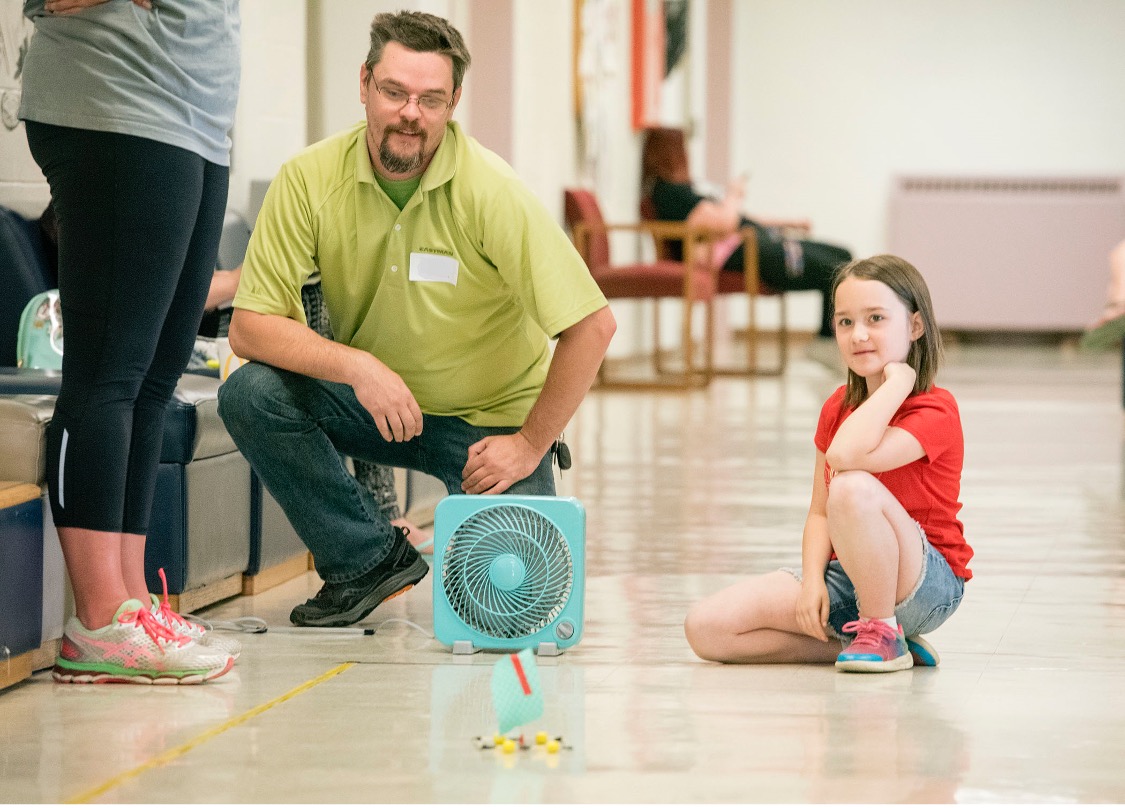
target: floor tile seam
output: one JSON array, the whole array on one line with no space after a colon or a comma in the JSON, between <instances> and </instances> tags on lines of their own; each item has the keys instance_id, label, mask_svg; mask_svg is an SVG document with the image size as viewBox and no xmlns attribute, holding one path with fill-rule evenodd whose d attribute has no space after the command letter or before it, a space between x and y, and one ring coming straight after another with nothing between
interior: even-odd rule
<instances>
[{"instance_id":1,"label":"floor tile seam","mask_svg":"<svg viewBox=\"0 0 1125 808\"><path fill-rule=\"evenodd\" d=\"M995 647L988 655L977 681L978 685L982 682L985 676L990 673L990 669L999 652L1004 640L1015 621L1020 610L1027 601L1027 597L1043 574L1040 572L1030 577L1018 602L1012 610L1010 616L1001 632ZM1054 550L1053 546L1048 554Z\"/></svg>"},{"instance_id":2,"label":"floor tile seam","mask_svg":"<svg viewBox=\"0 0 1125 808\"><path fill-rule=\"evenodd\" d=\"M88 803L149 770L158 768L186 754L197 747L267 711L304 693L353 667L354 663L346 662L336 666L269 701L258 705L243 713L203 732L186 742L163 752L155 757L100 784L67 800L67 804Z\"/></svg>"}]
</instances>

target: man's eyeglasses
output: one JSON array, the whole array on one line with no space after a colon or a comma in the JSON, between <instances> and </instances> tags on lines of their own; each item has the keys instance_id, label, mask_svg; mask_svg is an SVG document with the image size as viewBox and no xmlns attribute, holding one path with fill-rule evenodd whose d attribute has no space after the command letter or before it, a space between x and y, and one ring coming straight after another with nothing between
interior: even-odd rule
<instances>
[{"instance_id":1,"label":"man's eyeglasses","mask_svg":"<svg viewBox=\"0 0 1125 808\"><path fill-rule=\"evenodd\" d=\"M372 74L371 80L376 90L382 98L397 109L401 109L412 101L418 105L419 109L428 114L438 114L452 107L453 100L434 95L412 95L399 88L394 87L380 86Z\"/></svg>"}]
</instances>

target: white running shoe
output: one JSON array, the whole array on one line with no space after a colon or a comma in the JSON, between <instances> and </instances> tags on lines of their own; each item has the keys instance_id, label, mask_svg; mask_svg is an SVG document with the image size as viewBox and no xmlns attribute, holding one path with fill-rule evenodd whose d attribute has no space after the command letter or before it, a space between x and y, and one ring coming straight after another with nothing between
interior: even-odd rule
<instances>
[{"instance_id":1,"label":"white running shoe","mask_svg":"<svg viewBox=\"0 0 1125 808\"><path fill-rule=\"evenodd\" d=\"M171 607L168 597L166 577L163 568L159 568L159 574L163 587L163 599L158 599L155 595L149 594L152 601L152 613L161 624L177 633L187 636L204 647L228 654L235 660L239 658L242 646L238 640L217 635L203 626L188 620L179 614Z\"/></svg>"},{"instance_id":2,"label":"white running shoe","mask_svg":"<svg viewBox=\"0 0 1125 808\"><path fill-rule=\"evenodd\" d=\"M86 629L75 616L67 622L53 673L54 680L63 683L93 684L97 683L200 684L229 672L234 663L231 655L204 646L162 625L140 600L130 599L123 603L108 626L93 630Z\"/></svg>"}]
</instances>

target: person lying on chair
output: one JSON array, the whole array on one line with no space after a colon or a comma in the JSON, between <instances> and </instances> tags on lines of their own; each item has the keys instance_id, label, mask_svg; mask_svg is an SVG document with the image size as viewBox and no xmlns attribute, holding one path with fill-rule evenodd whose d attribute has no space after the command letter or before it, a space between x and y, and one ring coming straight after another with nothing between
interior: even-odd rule
<instances>
[{"instance_id":1,"label":"person lying on chair","mask_svg":"<svg viewBox=\"0 0 1125 808\"><path fill-rule=\"evenodd\" d=\"M834 270L851 260L851 253L843 248L822 242L788 236L764 222L748 219L742 212L745 178L736 178L728 184L723 198L708 198L696 191L691 180L683 130L670 128L649 128L645 134L642 155L642 197L650 200L657 220L680 221L707 230L720 237L734 235L743 227L753 227L757 235L759 276L770 287L781 291L816 290L823 296L818 334L819 343L830 349L832 364L837 361L832 327L830 292ZM744 267L743 247L734 239L729 250L721 256L723 270L742 272Z\"/></svg>"}]
</instances>

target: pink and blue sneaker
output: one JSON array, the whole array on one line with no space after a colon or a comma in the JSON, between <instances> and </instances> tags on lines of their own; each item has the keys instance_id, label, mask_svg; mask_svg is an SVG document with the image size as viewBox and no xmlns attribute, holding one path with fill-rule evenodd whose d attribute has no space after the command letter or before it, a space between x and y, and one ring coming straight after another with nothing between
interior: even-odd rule
<instances>
[{"instance_id":1,"label":"pink and blue sneaker","mask_svg":"<svg viewBox=\"0 0 1125 808\"><path fill-rule=\"evenodd\" d=\"M879 619L862 619L845 624L842 628L843 633L855 635L855 639L837 658L835 666L840 671L881 673L909 669L914 663L901 627L893 628Z\"/></svg>"},{"instance_id":2,"label":"pink and blue sneaker","mask_svg":"<svg viewBox=\"0 0 1125 808\"><path fill-rule=\"evenodd\" d=\"M906 637L906 641L907 647L911 654L913 660L914 666L921 667L937 667L940 663L940 657L936 649L923 637L919 635Z\"/></svg>"}]
</instances>

